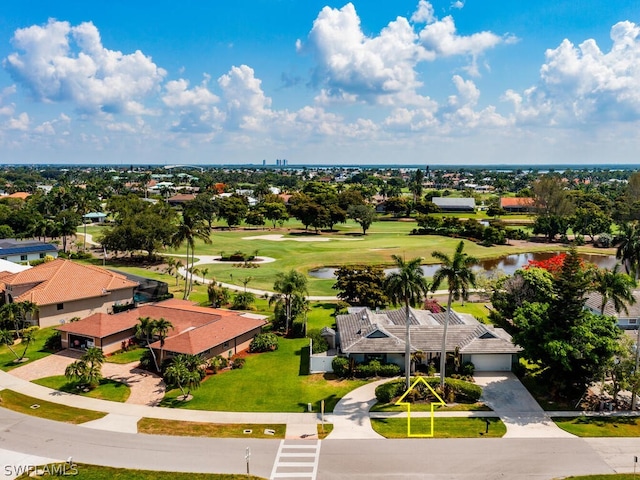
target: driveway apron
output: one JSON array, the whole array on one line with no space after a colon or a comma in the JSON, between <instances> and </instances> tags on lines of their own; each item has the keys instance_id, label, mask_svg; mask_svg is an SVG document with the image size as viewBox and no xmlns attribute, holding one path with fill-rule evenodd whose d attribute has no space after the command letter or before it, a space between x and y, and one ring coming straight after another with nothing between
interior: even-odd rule
<instances>
[{"instance_id":1,"label":"driveway apron","mask_svg":"<svg viewBox=\"0 0 640 480\"><path fill-rule=\"evenodd\" d=\"M482 372L475 375L475 382L483 388L482 400L498 414L507 427L505 437L518 438L570 438L574 436L559 428L544 411L515 375L510 372Z\"/></svg>"}]
</instances>

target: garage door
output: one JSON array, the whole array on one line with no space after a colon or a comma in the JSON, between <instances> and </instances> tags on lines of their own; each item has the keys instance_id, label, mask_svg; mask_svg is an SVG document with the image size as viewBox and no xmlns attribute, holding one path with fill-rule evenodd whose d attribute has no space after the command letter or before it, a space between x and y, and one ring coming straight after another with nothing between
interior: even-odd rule
<instances>
[{"instance_id":1,"label":"garage door","mask_svg":"<svg viewBox=\"0 0 640 480\"><path fill-rule=\"evenodd\" d=\"M474 365L476 371L511 371L511 354L476 354L471 356L471 360Z\"/></svg>"}]
</instances>

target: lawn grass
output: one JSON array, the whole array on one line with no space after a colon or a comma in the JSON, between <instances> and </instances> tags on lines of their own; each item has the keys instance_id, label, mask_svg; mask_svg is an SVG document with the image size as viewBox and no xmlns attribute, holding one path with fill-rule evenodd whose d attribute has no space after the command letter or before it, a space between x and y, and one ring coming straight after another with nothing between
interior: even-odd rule
<instances>
[{"instance_id":1,"label":"lawn grass","mask_svg":"<svg viewBox=\"0 0 640 480\"><path fill-rule=\"evenodd\" d=\"M317 431L318 439L322 440L326 438L333 430L333 424L331 424L325 423L324 425L320 424L317 424Z\"/></svg>"},{"instance_id":2,"label":"lawn grass","mask_svg":"<svg viewBox=\"0 0 640 480\"><path fill-rule=\"evenodd\" d=\"M49 388L67 393L75 394L92 398L117 402L125 402L128 398L130 394L130 387L121 382L105 378L101 379L99 385L95 388L86 392L79 388L81 382L70 381L63 375L57 375L34 380L33 383Z\"/></svg>"},{"instance_id":3,"label":"lawn grass","mask_svg":"<svg viewBox=\"0 0 640 480\"><path fill-rule=\"evenodd\" d=\"M452 309L460 313L467 313L472 315L479 321L483 323L490 323L489 318L489 314L490 310L486 307L491 303L477 302L452 302Z\"/></svg>"},{"instance_id":4,"label":"lawn grass","mask_svg":"<svg viewBox=\"0 0 640 480\"><path fill-rule=\"evenodd\" d=\"M166 393L162 406L203 410L273 412L306 412L308 403L312 404L315 412L320 412L320 401L325 399L325 412L332 412L337 401L350 391L365 384L365 380L354 380L336 379L330 374L307 375L308 369L308 339L288 339L280 338L278 351L247 356L244 368L221 372L206 379L198 389L192 392L194 397L190 402L182 402L176 399L180 393L177 388Z\"/></svg>"},{"instance_id":5,"label":"lawn grass","mask_svg":"<svg viewBox=\"0 0 640 480\"><path fill-rule=\"evenodd\" d=\"M212 474L168 472L124 469L85 464L74 464L75 470L68 466L66 468L67 475L61 474L60 476L70 477L82 480L240 480L244 479L253 480L260 480L262 477L250 476L243 474ZM45 474L41 476L31 476L26 473L17 478L20 480L27 480L31 478L52 478L59 475L51 475ZM55 464L50 464L49 471L63 471L61 466L56 470ZM77 470L77 475L71 474Z\"/></svg>"},{"instance_id":6,"label":"lawn grass","mask_svg":"<svg viewBox=\"0 0 640 480\"><path fill-rule=\"evenodd\" d=\"M106 357L106 363L122 364L126 364L134 362L139 362L141 357L147 349L142 347L137 346L135 347L131 347L126 351L119 351L113 354Z\"/></svg>"},{"instance_id":7,"label":"lawn grass","mask_svg":"<svg viewBox=\"0 0 640 480\"><path fill-rule=\"evenodd\" d=\"M261 264L256 268L246 268L236 263L202 265L198 268L209 268L208 278L215 277L218 282L230 283L241 286L243 278L252 277L249 287L271 291L276 273L294 269L306 274L311 270L321 267L335 267L357 263L392 266L392 254L399 254L408 258L423 257L425 263L438 263L431 255L431 251L438 250L447 253L453 252L460 239L433 235L409 235L416 226L415 221L375 221L365 236L361 235L360 227L352 221L336 226L334 231L316 234L311 230L305 232L299 222L292 220L279 229L216 229L211 233L212 244L206 244L198 239L195 246L195 256L228 254L237 251L253 254L257 249L258 255L275 258L277 262ZM563 245L543 243L518 247L511 245L485 247L473 242L465 241L465 252L479 259L499 258L511 254L564 249ZM182 286L175 286L175 278L154 269L130 266L116 259L107 262L107 266L169 283L171 292L179 298L182 294ZM334 283L334 279L320 279L308 277L309 295L335 296L336 291L331 288ZM200 302L207 302L206 285L197 286L190 299ZM286 241L274 241L260 238L269 235L283 235ZM184 255L187 251L185 246L176 250L169 250L165 253ZM88 233L99 235L100 227L89 227ZM593 247L579 247L579 251L594 252ZM320 239L329 241L295 241L302 239ZM599 254L611 253L596 248Z\"/></svg>"},{"instance_id":8,"label":"lawn grass","mask_svg":"<svg viewBox=\"0 0 640 480\"><path fill-rule=\"evenodd\" d=\"M640 418L636 417L572 417L568 418L561 417L552 419L562 429L574 435L581 437L640 437Z\"/></svg>"},{"instance_id":9,"label":"lawn grass","mask_svg":"<svg viewBox=\"0 0 640 480\"><path fill-rule=\"evenodd\" d=\"M0 393L0 406L20 413L57 421L75 424L79 424L105 417L105 413L76 408L50 402L38 399L9 390L2 390ZM29 408L33 405L39 405L39 408Z\"/></svg>"},{"instance_id":10,"label":"lawn grass","mask_svg":"<svg viewBox=\"0 0 640 480\"><path fill-rule=\"evenodd\" d=\"M554 398L549 389L549 383L545 376L545 369L541 369L538 365L528 362L522 358L518 360L523 369L524 373L518 375L521 382L545 411L578 411L582 409L578 405L579 398Z\"/></svg>"},{"instance_id":11,"label":"lawn grass","mask_svg":"<svg viewBox=\"0 0 640 480\"><path fill-rule=\"evenodd\" d=\"M491 438L502 437L506 432L506 425L498 418L453 418L435 417L434 422L434 438ZM390 418L388 419L371 419L372 426L375 431L386 438L407 438L408 418ZM417 418L413 417L411 421L411 435L417 435L430 434L431 417ZM486 421L489 421L489 433L485 433L486 429Z\"/></svg>"},{"instance_id":12,"label":"lawn grass","mask_svg":"<svg viewBox=\"0 0 640 480\"><path fill-rule=\"evenodd\" d=\"M34 336L34 340L29 344L25 357L29 360L18 363L14 362L15 356L6 345L0 346L0 369L4 371L8 371L31 362L47 356L54 352L45 349L44 345L48 337L54 333L54 327L46 327L48 328L36 329ZM24 347L17 343L12 347L17 354L21 354Z\"/></svg>"},{"instance_id":13,"label":"lawn grass","mask_svg":"<svg viewBox=\"0 0 640 480\"><path fill-rule=\"evenodd\" d=\"M168 420L149 418L143 418L138 421L138 433L161 435L202 437L237 438L277 438L281 439L285 438L286 428L286 424L217 424L211 423ZM274 435L265 433L266 428L275 431ZM251 430L251 433L243 433L247 430Z\"/></svg>"}]
</instances>

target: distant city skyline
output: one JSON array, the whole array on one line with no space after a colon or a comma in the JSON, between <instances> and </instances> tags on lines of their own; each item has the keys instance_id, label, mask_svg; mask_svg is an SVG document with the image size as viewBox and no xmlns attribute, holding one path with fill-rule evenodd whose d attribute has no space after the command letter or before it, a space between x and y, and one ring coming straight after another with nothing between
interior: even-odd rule
<instances>
[{"instance_id":1,"label":"distant city skyline","mask_svg":"<svg viewBox=\"0 0 640 480\"><path fill-rule=\"evenodd\" d=\"M513 2L500 0L394 1L239 0L235 2L95 2L28 0L4 4L0 28L0 164L232 164L274 165L285 158L288 165L549 165L634 164L640 162L640 14L636 2L606 0Z\"/></svg>"}]
</instances>

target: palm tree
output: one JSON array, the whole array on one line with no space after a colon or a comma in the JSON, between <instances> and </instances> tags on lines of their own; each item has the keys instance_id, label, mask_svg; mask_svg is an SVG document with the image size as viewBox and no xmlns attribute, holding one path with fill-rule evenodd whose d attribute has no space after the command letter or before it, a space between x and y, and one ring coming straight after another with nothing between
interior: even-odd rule
<instances>
[{"instance_id":1,"label":"palm tree","mask_svg":"<svg viewBox=\"0 0 640 480\"><path fill-rule=\"evenodd\" d=\"M452 300L467 299L469 291L469 286L475 287L475 275L472 269L473 265L477 263L477 259L463 252L464 248L464 242L460 241L452 258L441 252L437 251L432 252L432 256L440 261L441 265L440 269L435 272L433 279L432 291L435 292L442 282L446 280L448 285L448 296L447 311L445 319L440 362L440 386L442 391L444 391L444 386L446 363L446 343L448 326L451 314L451 308Z\"/></svg>"},{"instance_id":2,"label":"palm tree","mask_svg":"<svg viewBox=\"0 0 640 480\"><path fill-rule=\"evenodd\" d=\"M636 285L632 278L628 275L618 271L620 265L616 264L612 270L604 269L599 269L595 270L594 274L592 290L601 295L601 307L600 312L603 316L607 302L612 301L616 312L623 311L628 314L628 305L632 305L636 303L636 299L633 295L633 289Z\"/></svg>"},{"instance_id":3,"label":"palm tree","mask_svg":"<svg viewBox=\"0 0 640 480\"><path fill-rule=\"evenodd\" d=\"M6 345L15 357L16 362L19 358L18 355L13 348L12 348L15 342L15 338L13 333L8 330L0 330L0 345Z\"/></svg>"},{"instance_id":4,"label":"palm tree","mask_svg":"<svg viewBox=\"0 0 640 480\"><path fill-rule=\"evenodd\" d=\"M627 275L633 273L633 277L637 283L638 282L640 273L640 227L637 222L629 222L622 225L621 234L620 233L621 241L616 252L616 258L623 261Z\"/></svg>"},{"instance_id":5,"label":"palm tree","mask_svg":"<svg viewBox=\"0 0 640 480\"><path fill-rule=\"evenodd\" d=\"M187 245L187 260L185 280L185 287L183 299L188 299L190 293L192 288L193 280L193 274L190 270L189 262L192 270L195 259L195 239L203 240L207 244L211 244L210 231L206 223L202 220L184 212L182 218L172 242L173 246L179 248L185 241ZM189 255L191 251L191 258Z\"/></svg>"},{"instance_id":6,"label":"palm tree","mask_svg":"<svg viewBox=\"0 0 640 480\"><path fill-rule=\"evenodd\" d=\"M202 379L203 367L205 364L202 358L196 355L180 354L173 357L171 364L165 371L165 377L168 382L178 386L182 393L182 399L187 400L191 391L198 388Z\"/></svg>"},{"instance_id":7,"label":"palm tree","mask_svg":"<svg viewBox=\"0 0 640 480\"><path fill-rule=\"evenodd\" d=\"M429 286L421 266L422 259L418 257L406 262L401 256L393 255L392 257L396 265L398 271L390 274L385 278L384 285L385 292L393 305L404 304L405 310L405 367L406 389L410 388L411 360L410 321L410 306L414 306L420 303L429 290Z\"/></svg>"},{"instance_id":8,"label":"palm tree","mask_svg":"<svg viewBox=\"0 0 640 480\"><path fill-rule=\"evenodd\" d=\"M160 338L160 342L161 348L164 346L165 340L168 334L169 329L174 329L173 324L169 321L163 318L161 318L155 321L155 331Z\"/></svg>"},{"instance_id":9,"label":"palm tree","mask_svg":"<svg viewBox=\"0 0 640 480\"><path fill-rule=\"evenodd\" d=\"M21 340L21 344L24 348L21 355L17 360L19 363L23 360L26 354L27 350L29 346L35 339L35 333L32 329L28 329L23 331Z\"/></svg>"},{"instance_id":10,"label":"palm tree","mask_svg":"<svg viewBox=\"0 0 640 480\"><path fill-rule=\"evenodd\" d=\"M144 339L147 347L151 353L156 371L160 371L155 353L151 347L151 338L155 332L156 328L156 321L151 319L150 317L139 317L138 319L139 323L136 325L135 332L135 336L140 339Z\"/></svg>"},{"instance_id":11,"label":"palm tree","mask_svg":"<svg viewBox=\"0 0 640 480\"><path fill-rule=\"evenodd\" d=\"M285 335L288 335L291 320L292 310L292 303L295 296L303 297L308 294L306 277L293 269L286 273L279 272L274 283L273 290L279 294L271 297L269 301L270 306L274 302L282 301L284 303L286 319L285 328Z\"/></svg>"}]
</instances>

